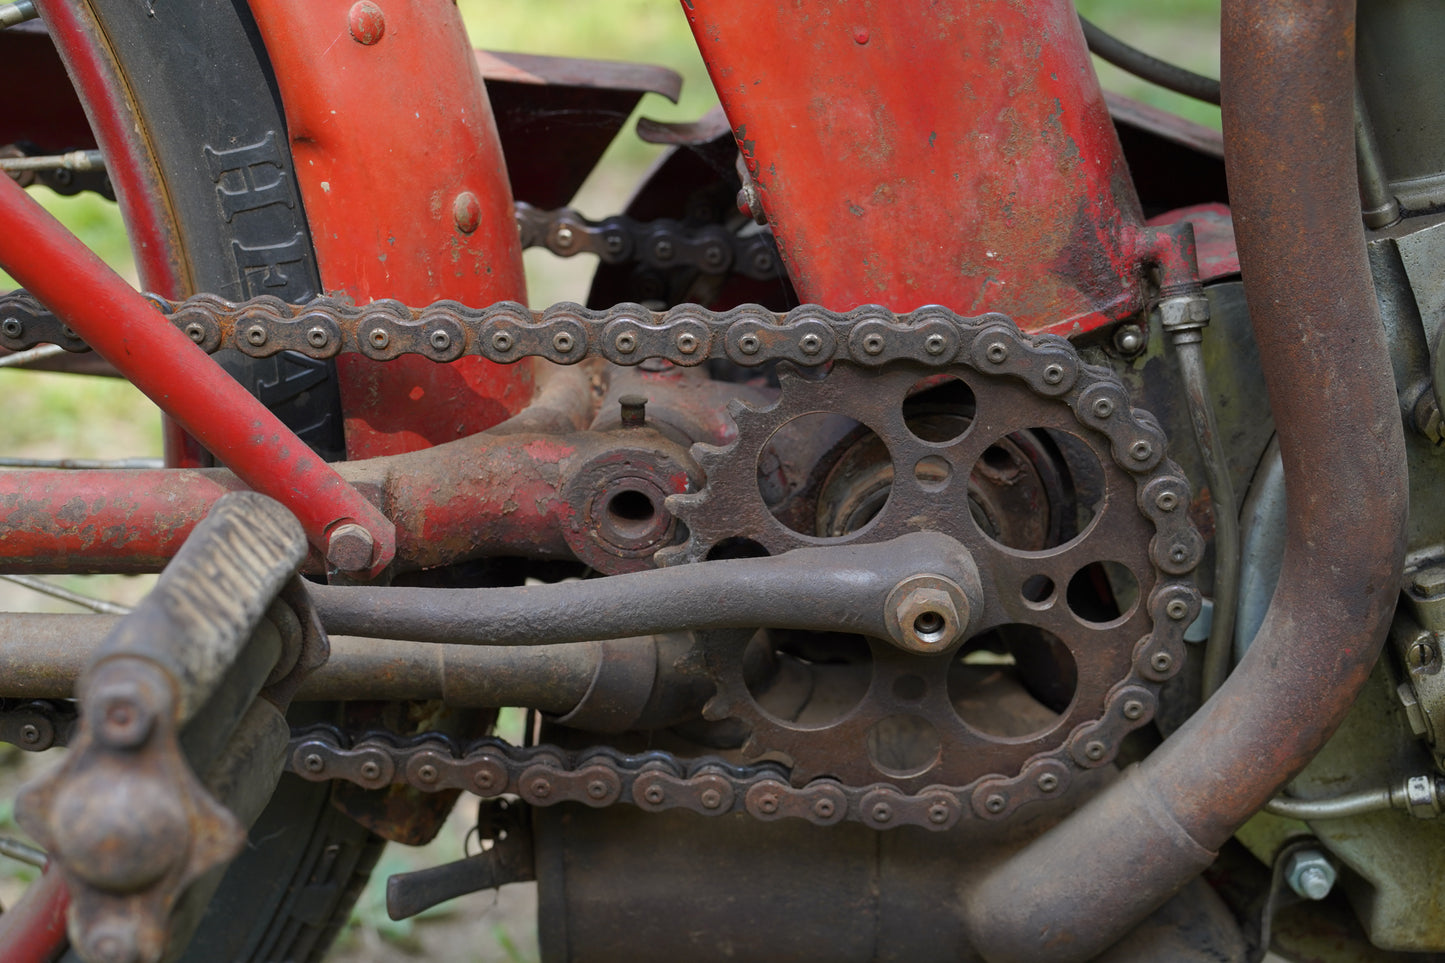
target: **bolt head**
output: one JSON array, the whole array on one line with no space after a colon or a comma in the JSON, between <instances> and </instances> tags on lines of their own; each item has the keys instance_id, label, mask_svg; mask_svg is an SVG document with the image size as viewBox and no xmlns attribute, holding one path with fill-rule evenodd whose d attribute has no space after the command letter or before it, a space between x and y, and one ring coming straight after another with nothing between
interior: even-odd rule
<instances>
[{"instance_id":1,"label":"bolt head","mask_svg":"<svg viewBox=\"0 0 1445 963\"><path fill-rule=\"evenodd\" d=\"M1144 348L1145 342L1144 333L1138 325L1130 324L1125 324L1116 329L1114 336L1114 346L1121 354L1132 355L1137 353Z\"/></svg>"},{"instance_id":2,"label":"bolt head","mask_svg":"<svg viewBox=\"0 0 1445 963\"><path fill-rule=\"evenodd\" d=\"M1440 653L1435 643L1429 637L1424 637L1413 642L1408 649L1407 661L1412 670L1429 672L1438 666L1440 659Z\"/></svg>"},{"instance_id":3,"label":"bolt head","mask_svg":"<svg viewBox=\"0 0 1445 963\"><path fill-rule=\"evenodd\" d=\"M359 524L347 523L337 527L332 533L328 541L326 556L328 563L338 571L345 572L357 572L366 570L372 563L375 544L371 533Z\"/></svg>"},{"instance_id":4,"label":"bolt head","mask_svg":"<svg viewBox=\"0 0 1445 963\"><path fill-rule=\"evenodd\" d=\"M1411 587L1417 595L1426 598L1433 598L1438 596L1445 595L1445 566L1430 566L1415 573L1411 580Z\"/></svg>"},{"instance_id":5,"label":"bolt head","mask_svg":"<svg viewBox=\"0 0 1445 963\"><path fill-rule=\"evenodd\" d=\"M454 201L453 208L453 215L456 228L464 234L470 234L476 231L480 224L481 216L481 206L476 194L468 190L458 194Z\"/></svg>"},{"instance_id":6,"label":"bolt head","mask_svg":"<svg viewBox=\"0 0 1445 963\"><path fill-rule=\"evenodd\" d=\"M80 941L84 949L84 958L99 963L135 963L142 958L134 927L127 920L107 920L82 936Z\"/></svg>"},{"instance_id":7,"label":"bolt head","mask_svg":"<svg viewBox=\"0 0 1445 963\"><path fill-rule=\"evenodd\" d=\"M153 731L156 720L155 712L141 686L126 680L118 680L97 688L90 699L96 708L95 736L102 743L112 748L123 749L137 748L145 744Z\"/></svg>"},{"instance_id":8,"label":"bolt head","mask_svg":"<svg viewBox=\"0 0 1445 963\"><path fill-rule=\"evenodd\" d=\"M370 0L361 0L350 8L348 19L349 31L355 42L367 46L373 45L380 41L385 31L385 21L383 12L379 6Z\"/></svg>"},{"instance_id":9,"label":"bolt head","mask_svg":"<svg viewBox=\"0 0 1445 963\"><path fill-rule=\"evenodd\" d=\"M1330 893L1337 879L1337 872L1328 858L1320 849L1307 848L1292 853L1286 866L1286 881L1293 891L1303 899L1322 900Z\"/></svg>"}]
</instances>

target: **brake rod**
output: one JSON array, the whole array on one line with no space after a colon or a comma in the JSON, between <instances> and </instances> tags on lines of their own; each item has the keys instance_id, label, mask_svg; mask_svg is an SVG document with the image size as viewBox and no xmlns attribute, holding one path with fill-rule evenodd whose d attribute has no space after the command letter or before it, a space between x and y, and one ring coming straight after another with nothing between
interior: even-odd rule
<instances>
[{"instance_id":1,"label":"brake rod","mask_svg":"<svg viewBox=\"0 0 1445 963\"><path fill-rule=\"evenodd\" d=\"M340 570L377 574L390 562L396 550L392 523L191 340L159 315L155 308L11 179L0 175L0 264L148 397L236 473L248 486L281 502L298 518L309 540Z\"/></svg>"}]
</instances>

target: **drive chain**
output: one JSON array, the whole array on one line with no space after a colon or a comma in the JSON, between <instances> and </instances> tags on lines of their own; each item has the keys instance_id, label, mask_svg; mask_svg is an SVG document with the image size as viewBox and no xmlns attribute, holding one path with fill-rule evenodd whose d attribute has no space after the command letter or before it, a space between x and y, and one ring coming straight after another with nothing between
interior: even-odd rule
<instances>
[{"instance_id":1,"label":"drive chain","mask_svg":"<svg viewBox=\"0 0 1445 963\"><path fill-rule=\"evenodd\" d=\"M489 736L464 747L435 732L403 740L391 734L368 734L351 743L336 727L321 725L293 733L287 767L311 782L341 779L374 790L401 783L425 791L456 789L487 797L513 795L536 807L573 801L596 809L622 803L653 812L679 808L713 817L741 811L763 821L794 817L825 826L847 821L860 822L877 830L913 825L933 830L949 830L965 811L958 790L934 786L909 796L889 786L848 787L833 779L816 779L799 788L790 784L786 769L775 764L737 765L714 756L684 760L660 750L630 756L605 746L574 753L553 746L519 747Z\"/></svg>"},{"instance_id":2,"label":"drive chain","mask_svg":"<svg viewBox=\"0 0 1445 963\"><path fill-rule=\"evenodd\" d=\"M570 799L593 807L628 801L647 809L687 808L710 815L742 811L762 820L796 816L825 825L847 820L882 829L905 824L947 830L966 812L980 819L1002 819L1028 801L1062 794L1073 771L1109 764L1126 734L1152 719L1156 687L1177 672L1184 658L1183 631L1199 611L1199 596L1187 578L1202 553L1202 541L1187 518L1189 483L1165 457L1165 435L1151 415L1131 405L1127 390L1110 370L1086 365L1062 337L1026 335L1001 314L967 319L936 305L899 315L873 305L842 313L807 304L781 315L752 304L717 313L691 304L656 313L633 303L597 311L566 303L537 312L511 302L476 309L445 300L417 310L390 300L359 307L325 297L297 307L268 296L234 304L209 294L178 302L148 296L169 321L209 353L228 347L259 358L290 349L318 359L353 351L381 361L412 353L443 363L470 353L504 364L534 356L565 365L596 357L626 366L657 358L688 367L721 357L748 368L784 360L808 368L839 361L867 367L909 361L925 372L960 365L1018 381L1071 409L1081 426L1106 435L1116 462L1137 477L1137 505L1156 527L1148 555L1164 577L1146 601L1154 628L1134 645L1128 673L1110 690L1099 716L1070 732L1055 750L1037 755L1016 774L997 773L963 787L930 786L910 795L888 785L849 786L825 777L794 787L785 770L769 766L740 767L713 757L687 761L659 752L630 757L603 747L575 755L555 747L520 748L487 739L464 750L430 736L409 742L374 735L351 744L335 729L298 733L290 749L293 768L308 780L345 779L368 787L404 783L424 789L463 788L486 795L512 793L537 806ZM85 351L84 343L26 293L17 291L0 299L0 346L17 351L47 342Z\"/></svg>"}]
</instances>

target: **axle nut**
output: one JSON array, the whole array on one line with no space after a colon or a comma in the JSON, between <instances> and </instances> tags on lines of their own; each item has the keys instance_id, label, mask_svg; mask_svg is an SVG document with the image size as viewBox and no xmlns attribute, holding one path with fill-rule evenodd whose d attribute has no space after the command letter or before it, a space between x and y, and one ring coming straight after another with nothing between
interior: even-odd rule
<instances>
[{"instance_id":1,"label":"axle nut","mask_svg":"<svg viewBox=\"0 0 1445 963\"><path fill-rule=\"evenodd\" d=\"M929 654L945 651L966 633L979 599L973 601L958 584L947 578L934 575L920 575L904 579L890 593L884 615L890 635L897 644L910 651Z\"/></svg>"},{"instance_id":2,"label":"axle nut","mask_svg":"<svg viewBox=\"0 0 1445 963\"><path fill-rule=\"evenodd\" d=\"M347 523L335 528L328 540L326 557L329 564L340 572L356 572L365 570L371 565L374 551L374 541L370 532L361 525L354 523Z\"/></svg>"}]
</instances>

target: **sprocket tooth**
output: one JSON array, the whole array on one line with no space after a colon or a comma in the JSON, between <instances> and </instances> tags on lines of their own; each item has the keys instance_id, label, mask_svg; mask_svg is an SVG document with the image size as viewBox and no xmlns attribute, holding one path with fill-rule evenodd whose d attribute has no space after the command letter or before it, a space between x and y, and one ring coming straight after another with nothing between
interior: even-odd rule
<instances>
[{"instance_id":1,"label":"sprocket tooth","mask_svg":"<svg viewBox=\"0 0 1445 963\"><path fill-rule=\"evenodd\" d=\"M710 481L724 466L736 447L735 443L724 448L703 443L695 443L690 450L691 457L699 464Z\"/></svg>"},{"instance_id":2,"label":"sprocket tooth","mask_svg":"<svg viewBox=\"0 0 1445 963\"><path fill-rule=\"evenodd\" d=\"M726 403L725 410L730 417L735 421L749 414L758 412L760 409L738 398L731 398Z\"/></svg>"},{"instance_id":3,"label":"sprocket tooth","mask_svg":"<svg viewBox=\"0 0 1445 963\"><path fill-rule=\"evenodd\" d=\"M755 734L750 734L744 741L741 747L741 752L746 758L755 759L762 755L767 749L761 745Z\"/></svg>"},{"instance_id":4,"label":"sprocket tooth","mask_svg":"<svg viewBox=\"0 0 1445 963\"><path fill-rule=\"evenodd\" d=\"M709 499L707 490L697 492L677 493L667 495L664 500L664 507L669 513L680 517L705 507Z\"/></svg>"},{"instance_id":5,"label":"sprocket tooth","mask_svg":"<svg viewBox=\"0 0 1445 963\"><path fill-rule=\"evenodd\" d=\"M706 560L707 547L684 543L679 545L671 546L660 550L653 555L655 564L660 568L665 568L698 562Z\"/></svg>"},{"instance_id":6,"label":"sprocket tooth","mask_svg":"<svg viewBox=\"0 0 1445 963\"><path fill-rule=\"evenodd\" d=\"M717 722L730 718L732 706L730 700L725 695L719 694L709 699L702 709L702 717L708 721Z\"/></svg>"},{"instance_id":7,"label":"sprocket tooth","mask_svg":"<svg viewBox=\"0 0 1445 963\"><path fill-rule=\"evenodd\" d=\"M791 388L802 384L808 381L793 364L786 362L780 362L774 370L781 390L786 391Z\"/></svg>"}]
</instances>

